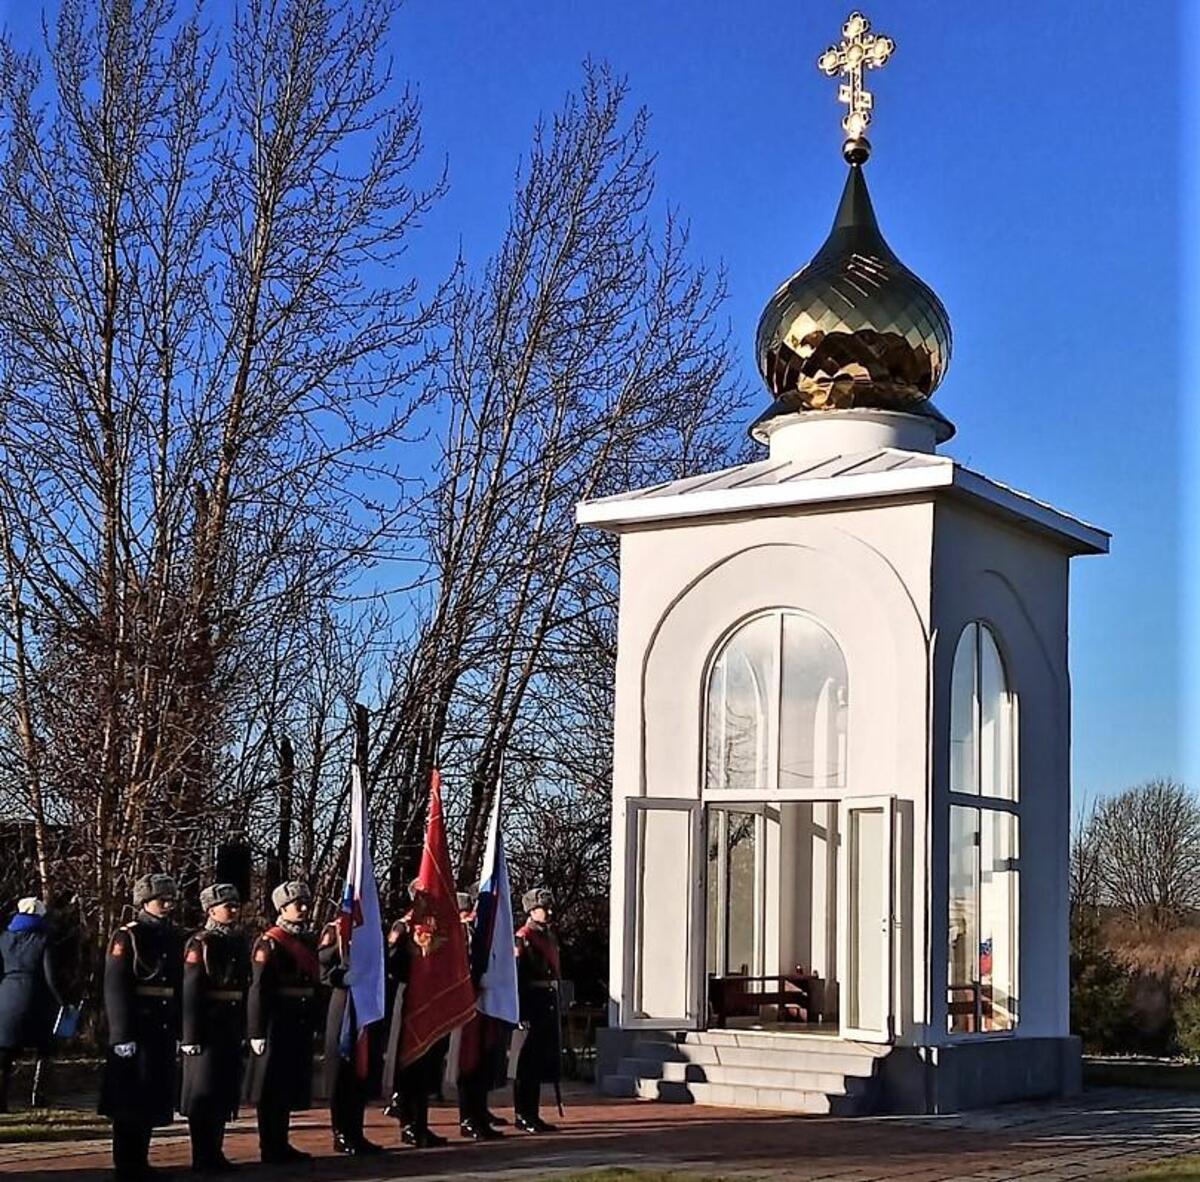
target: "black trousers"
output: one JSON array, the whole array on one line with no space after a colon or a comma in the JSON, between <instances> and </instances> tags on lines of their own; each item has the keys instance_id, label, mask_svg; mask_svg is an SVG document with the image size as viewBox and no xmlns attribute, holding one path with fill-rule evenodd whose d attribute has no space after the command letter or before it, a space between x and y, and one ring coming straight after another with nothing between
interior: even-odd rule
<instances>
[{"instance_id":1,"label":"black trousers","mask_svg":"<svg viewBox=\"0 0 1200 1182\"><path fill-rule=\"evenodd\" d=\"M195 1168L205 1168L220 1164L224 1158L223 1150L226 1122L221 1114L210 1110L206 1110L206 1106L199 1106L199 1110L191 1113L188 1118L188 1125L192 1151L192 1163Z\"/></svg>"},{"instance_id":2,"label":"black trousers","mask_svg":"<svg viewBox=\"0 0 1200 1182\"><path fill-rule=\"evenodd\" d=\"M333 1132L340 1135L352 1144L363 1140L364 1113L368 1100L368 1081L360 1079L353 1063L342 1060L339 1064L330 1099L330 1115Z\"/></svg>"},{"instance_id":3,"label":"black trousers","mask_svg":"<svg viewBox=\"0 0 1200 1182\"><path fill-rule=\"evenodd\" d=\"M7 1113L11 1080L13 1073L18 1053L15 1048L0 1048L0 1113Z\"/></svg>"},{"instance_id":4,"label":"black trousers","mask_svg":"<svg viewBox=\"0 0 1200 1182\"><path fill-rule=\"evenodd\" d=\"M288 1107L261 1101L256 1108L256 1113L260 1147L260 1155L264 1160L281 1156L288 1149L288 1138L291 1112Z\"/></svg>"},{"instance_id":5,"label":"black trousers","mask_svg":"<svg viewBox=\"0 0 1200 1182\"><path fill-rule=\"evenodd\" d=\"M114 1168L117 1178L128 1178L141 1177L148 1165L148 1154L153 1130L152 1126L123 1120L114 1120L112 1131L112 1152Z\"/></svg>"},{"instance_id":6,"label":"black trousers","mask_svg":"<svg viewBox=\"0 0 1200 1182\"><path fill-rule=\"evenodd\" d=\"M490 1077L490 1064L486 1064L477 1069L459 1076L458 1085L458 1097L460 1121L469 1121L481 1127L487 1125L489 1112L488 1104Z\"/></svg>"},{"instance_id":7,"label":"black trousers","mask_svg":"<svg viewBox=\"0 0 1200 1182\"><path fill-rule=\"evenodd\" d=\"M517 1078L514 1083L514 1110L517 1116L532 1121L538 1119L540 1112L540 1103L541 1081L537 1076L531 1078Z\"/></svg>"}]
</instances>

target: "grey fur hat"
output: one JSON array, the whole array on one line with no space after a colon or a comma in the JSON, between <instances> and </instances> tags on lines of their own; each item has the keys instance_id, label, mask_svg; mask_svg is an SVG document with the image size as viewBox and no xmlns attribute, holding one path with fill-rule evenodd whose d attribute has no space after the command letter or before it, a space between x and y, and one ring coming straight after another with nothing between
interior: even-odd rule
<instances>
[{"instance_id":1,"label":"grey fur hat","mask_svg":"<svg viewBox=\"0 0 1200 1182\"><path fill-rule=\"evenodd\" d=\"M290 903L302 901L311 902L312 896L311 891L307 883L301 880L290 880L279 885L272 891L271 902L277 912L281 911Z\"/></svg>"},{"instance_id":2,"label":"grey fur hat","mask_svg":"<svg viewBox=\"0 0 1200 1182\"><path fill-rule=\"evenodd\" d=\"M236 886L229 883L217 883L207 886L200 894L200 902L202 909L206 912L216 906L223 904L233 904L240 905L241 901L240 894Z\"/></svg>"},{"instance_id":3,"label":"grey fur hat","mask_svg":"<svg viewBox=\"0 0 1200 1182\"><path fill-rule=\"evenodd\" d=\"M169 874L153 873L140 877L135 883L133 889L133 904L140 908L153 899L176 899L178 895L178 890L176 882Z\"/></svg>"},{"instance_id":4,"label":"grey fur hat","mask_svg":"<svg viewBox=\"0 0 1200 1182\"><path fill-rule=\"evenodd\" d=\"M528 913L539 907L551 909L554 905L554 897L552 892L547 888L539 886L526 891L523 895L521 901L523 910Z\"/></svg>"}]
</instances>

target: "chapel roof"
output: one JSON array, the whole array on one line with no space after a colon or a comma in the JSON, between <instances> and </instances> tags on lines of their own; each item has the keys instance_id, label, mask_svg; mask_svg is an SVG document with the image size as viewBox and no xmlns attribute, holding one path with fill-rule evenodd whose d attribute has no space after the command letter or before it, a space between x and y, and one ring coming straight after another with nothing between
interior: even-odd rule
<instances>
[{"instance_id":1,"label":"chapel roof","mask_svg":"<svg viewBox=\"0 0 1200 1182\"><path fill-rule=\"evenodd\" d=\"M880 447L867 452L816 459L772 458L662 483L578 504L578 523L616 531L702 518L723 518L787 507L817 506L856 501L890 501L923 495L942 495L974 502L976 506L1024 527L1047 535L1071 554L1097 554L1109 551L1109 533L962 465L949 456Z\"/></svg>"}]
</instances>

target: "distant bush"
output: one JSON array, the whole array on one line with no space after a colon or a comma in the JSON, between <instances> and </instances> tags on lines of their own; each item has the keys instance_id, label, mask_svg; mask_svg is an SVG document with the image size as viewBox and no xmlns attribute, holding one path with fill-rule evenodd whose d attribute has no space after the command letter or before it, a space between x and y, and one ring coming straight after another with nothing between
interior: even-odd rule
<instances>
[{"instance_id":1,"label":"distant bush","mask_svg":"<svg viewBox=\"0 0 1200 1182\"><path fill-rule=\"evenodd\" d=\"M1081 1038L1085 1053L1098 1054L1120 1053L1130 1050L1134 1037L1131 1020L1130 997L1130 979L1124 970L1103 947L1092 945L1078 950L1071 958L1071 1030Z\"/></svg>"},{"instance_id":2,"label":"distant bush","mask_svg":"<svg viewBox=\"0 0 1200 1182\"><path fill-rule=\"evenodd\" d=\"M1174 1038L1179 1052L1192 1058L1200 1058L1200 994L1192 992L1181 997L1176 1002L1173 1010L1174 1030Z\"/></svg>"}]
</instances>

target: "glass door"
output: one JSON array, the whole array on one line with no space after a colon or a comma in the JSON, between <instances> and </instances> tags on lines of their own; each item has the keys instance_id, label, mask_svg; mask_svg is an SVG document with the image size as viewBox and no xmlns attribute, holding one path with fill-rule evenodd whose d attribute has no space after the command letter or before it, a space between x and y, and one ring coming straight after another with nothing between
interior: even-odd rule
<instances>
[{"instance_id":1,"label":"glass door","mask_svg":"<svg viewBox=\"0 0 1200 1182\"><path fill-rule=\"evenodd\" d=\"M698 801L641 798L627 801L627 869L626 892L631 923L626 935L623 989L622 1024L628 1027L674 1029L699 1027L701 1016L701 960L703 945L697 934L701 931L703 871L702 809Z\"/></svg>"},{"instance_id":2,"label":"glass door","mask_svg":"<svg viewBox=\"0 0 1200 1182\"><path fill-rule=\"evenodd\" d=\"M763 973L765 896L765 805L749 805L709 806L707 813L706 840L706 964L709 977L750 977Z\"/></svg>"},{"instance_id":3,"label":"glass door","mask_svg":"<svg viewBox=\"0 0 1200 1182\"><path fill-rule=\"evenodd\" d=\"M890 1042L893 1036L892 975L894 797L882 796L846 799L840 803L840 828L844 844L839 864L838 941L839 975L843 985L840 1019L840 1037L859 1041Z\"/></svg>"}]
</instances>

